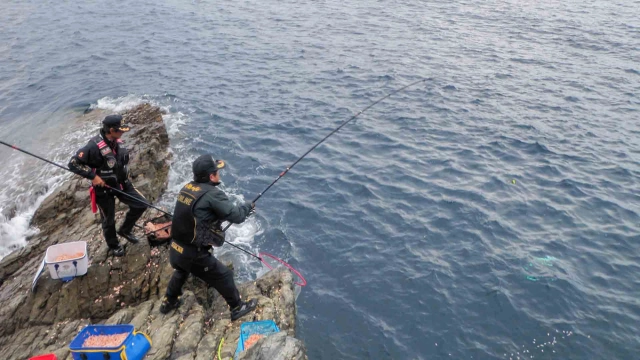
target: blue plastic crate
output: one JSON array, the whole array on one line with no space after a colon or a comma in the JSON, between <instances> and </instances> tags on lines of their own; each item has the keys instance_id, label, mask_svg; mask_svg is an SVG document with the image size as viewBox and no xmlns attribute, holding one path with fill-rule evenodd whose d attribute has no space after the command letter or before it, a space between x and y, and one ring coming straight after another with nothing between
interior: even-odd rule
<instances>
[{"instance_id":1,"label":"blue plastic crate","mask_svg":"<svg viewBox=\"0 0 640 360\"><path fill-rule=\"evenodd\" d=\"M127 324L123 325L90 325L81 330L79 334L72 340L69 346L74 360L140 360L145 356L151 345L151 341L146 334L134 331L134 325ZM89 336L96 335L108 335L121 334L128 333L127 338L119 345L112 347L82 347L83 343Z\"/></svg>"},{"instance_id":2,"label":"blue plastic crate","mask_svg":"<svg viewBox=\"0 0 640 360\"><path fill-rule=\"evenodd\" d=\"M256 334L269 335L280 331L276 323L272 320L262 320L264 321L250 322L246 322L242 324L240 328L240 336L238 342L237 348L235 354L236 359L240 352L244 351L244 343L251 335Z\"/></svg>"}]
</instances>

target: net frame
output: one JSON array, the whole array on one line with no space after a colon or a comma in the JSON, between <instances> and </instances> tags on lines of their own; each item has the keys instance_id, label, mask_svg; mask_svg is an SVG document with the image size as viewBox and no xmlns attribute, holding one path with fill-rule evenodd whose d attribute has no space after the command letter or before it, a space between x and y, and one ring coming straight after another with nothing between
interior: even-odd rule
<instances>
[{"instance_id":1,"label":"net frame","mask_svg":"<svg viewBox=\"0 0 640 360\"><path fill-rule=\"evenodd\" d=\"M283 265L289 270L299 277L300 281L294 281L294 284L301 286L306 286L307 282L300 272L283 260L271 254L264 252L259 252L259 256L261 261L265 266L271 270L275 268L263 259L267 257L277 261Z\"/></svg>"}]
</instances>

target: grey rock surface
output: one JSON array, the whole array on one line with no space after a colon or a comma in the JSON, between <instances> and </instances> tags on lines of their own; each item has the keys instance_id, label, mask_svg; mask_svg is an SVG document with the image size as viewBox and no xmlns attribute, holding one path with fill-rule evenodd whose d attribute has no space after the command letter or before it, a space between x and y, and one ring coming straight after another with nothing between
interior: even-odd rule
<instances>
[{"instance_id":1,"label":"grey rock surface","mask_svg":"<svg viewBox=\"0 0 640 360\"><path fill-rule=\"evenodd\" d=\"M259 340L251 347L240 354L237 360L261 360L280 359L301 360L306 359L306 352L303 342L288 335L284 330L275 334L264 337Z\"/></svg>"}]
</instances>

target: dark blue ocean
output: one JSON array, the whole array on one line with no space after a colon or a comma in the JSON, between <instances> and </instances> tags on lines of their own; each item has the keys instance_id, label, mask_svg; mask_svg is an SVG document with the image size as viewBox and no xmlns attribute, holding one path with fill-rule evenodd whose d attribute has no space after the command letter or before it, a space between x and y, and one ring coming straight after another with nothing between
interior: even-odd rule
<instances>
[{"instance_id":1,"label":"dark blue ocean","mask_svg":"<svg viewBox=\"0 0 640 360\"><path fill-rule=\"evenodd\" d=\"M224 188L237 199L252 199L304 152L344 121L383 95L422 77L428 80L371 108L311 153L259 200L256 217L231 230L231 240L252 250L276 254L300 270L309 282L298 298L298 337L307 344L309 359L640 359L640 3L636 1L475 0L433 1L292 0L182 1L83 1L5 0L0 3L0 139L63 163L99 126L81 121L86 109L124 110L146 101L162 107L174 155L168 191L160 204L172 206L178 189L190 178L191 161L207 151L227 161L229 168L223 175ZM0 208L15 208L15 216L0 220L0 257L23 245L25 236L38 231L27 224L39 202L67 175L4 147L0 152ZM255 278L261 264L228 246L224 248L237 262L239 281Z\"/></svg>"}]
</instances>

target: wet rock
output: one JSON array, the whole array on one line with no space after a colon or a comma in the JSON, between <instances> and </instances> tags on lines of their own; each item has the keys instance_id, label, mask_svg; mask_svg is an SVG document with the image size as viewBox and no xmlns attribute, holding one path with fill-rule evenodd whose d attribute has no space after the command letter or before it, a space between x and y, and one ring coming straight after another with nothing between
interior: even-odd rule
<instances>
[{"instance_id":1,"label":"wet rock","mask_svg":"<svg viewBox=\"0 0 640 360\"><path fill-rule=\"evenodd\" d=\"M17 212L17 206L14 202L13 204L9 204L5 207L4 207L0 213L8 220L12 219L16 216Z\"/></svg>"},{"instance_id":2,"label":"wet rock","mask_svg":"<svg viewBox=\"0 0 640 360\"><path fill-rule=\"evenodd\" d=\"M221 331L217 332L210 332L204 335L201 339L198 345L196 352L196 356L194 360L209 360L215 356L218 345L222 335Z\"/></svg>"},{"instance_id":3,"label":"wet rock","mask_svg":"<svg viewBox=\"0 0 640 360\"><path fill-rule=\"evenodd\" d=\"M49 187L45 184L36 184L33 189L31 189L33 195L38 197L44 195L49 189Z\"/></svg>"},{"instance_id":4,"label":"wet rock","mask_svg":"<svg viewBox=\"0 0 640 360\"><path fill-rule=\"evenodd\" d=\"M304 344L299 340L289 336L283 331L279 332L279 333L264 337L239 355L238 360L266 360L279 359L302 360L307 359Z\"/></svg>"},{"instance_id":5,"label":"wet rock","mask_svg":"<svg viewBox=\"0 0 640 360\"><path fill-rule=\"evenodd\" d=\"M187 355L192 359L203 334L204 320L205 314L201 305L194 305L187 315L183 322L178 326L180 327L178 336L176 338L175 343L172 349L172 358L179 358Z\"/></svg>"}]
</instances>

